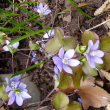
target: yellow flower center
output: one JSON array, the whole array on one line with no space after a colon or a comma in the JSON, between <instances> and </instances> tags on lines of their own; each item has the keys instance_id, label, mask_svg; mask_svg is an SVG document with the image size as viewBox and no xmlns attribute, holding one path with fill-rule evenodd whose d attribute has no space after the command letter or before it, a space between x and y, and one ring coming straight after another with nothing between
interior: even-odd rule
<instances>
[{"instance_id":1,"label":"yellow flower center","mask_svg":"<svg viewBox=\"0 0 110 110\"><path fill-rule=\"evenodd\" d=\"M13 82L11 82L11 86L14 87L15 85L15 83Z\"/></svg>"},{"instance_id":2,"label":"yellow flower center","mask_svg":"<svg viewBox=\"0 0 110 110\"><path fill-rule=\"evenodd\" d=\"M19 95L20 93L21 92L16 92L16 95Z\"/></svg>"},{"instance_id":3,"label":"yellow flower center","mask_svg":"<svg viewBox=\"0 0 110 110\"><path fill-rule=\"evenodd\" d=\"M65 65L66 64L68 63L67 59L63 59L62 61Z\"/></svg>"},{"instance_id":4,"label":"yellow flower center","mask_svg":"<svg viewBox=\"0 0 110 110\"><path fill-rule=\"evenodd\" d=\"M91 57L92 56L95 56L97 54L95 53L97 52L94 51L90 52Z\"/></svg>"}]
</instances>

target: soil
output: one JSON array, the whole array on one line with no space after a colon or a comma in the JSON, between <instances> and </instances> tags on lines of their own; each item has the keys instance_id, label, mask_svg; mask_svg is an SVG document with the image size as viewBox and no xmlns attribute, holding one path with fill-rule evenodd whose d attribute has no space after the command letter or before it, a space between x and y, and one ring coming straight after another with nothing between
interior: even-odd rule
<instances>
[{"instance_id":1,"label":"soil","mask_svg":"<svg viewBox=\"0 0 110 110\"><path fill-rule=\"evenodd\" d=\"M81 35L81 30L84 31L102 22L108 14L110 12L107 12L99 16L95 17L93 15L95 10L103 4L105 0L74 0L77 4L82 3L88 3L91 8L83 7L82 9L86 12L91 16L93 16L93 18L91 19L89 19L84 16L80 13L74 9L68 13L60 15L57 17L55 17L55 14L62 11L71 6L72 5L68 4L66 0L48 0L48 2L47 3L52 11L52 13L44 18L39 20L44 24L54 27L60 27L64 30L65 34L65 35L72 36L76 37L79 41L80 43ZM32 55L29 57L30 50L28 50L29 48L29 40L30 38L27 38L27 39L20 41L20 45L19 49L23 49L16 52L13 56L9 53L11 52L5 52L1 51L0 54L0 73L5 74L5 73L9 73L9 74L26 68L26 66L30 66L34 63L31 62L32 56ZM27 72L27 74L32 75L32 79L31 79L36 85L39 89L41 93L41 99L44 99L50 91L54 88L53 71L53 65L54 67L52 60L47 58L44 52L40 50L38 50L33 52L37 53L36 54L36 59L39 61L47 61L47 63L43 64L43 65L32 70ZM27 14L20 10L16 8L15 7L15 11L21 15L11 18L13 19L20 23L28 18ZM8 1L9 0L1 0L0 3L0 5L1 9L8 10L12 10L12 6L13 7ZM41 29L43 28L41 25L37 24L33 21L27 23L24 25L30 28L30 29L35 30ZM103 26L101 26L93 30L95 32L100 36L105 35L105 34L107 31L105 27ZM22 35L24 34L22 33L13 32L11 35L9 32L8 32L5 33L12 39L14 39ZM36 6L31 4L32 5L23 5L22 7L27 9L35 13L33 9ZM0 20L1 23L0 26L8 27L12 27L14 26L9 23L7 23L1 19ZM31 36L32 41L37 41L42 39L42 37L37 35L38 36ZM90 107L89 110L106 110L103 108L96 109L91 107ZM68 17L69 16L71 17L66 21L65 22L64 17ZM47 105L51 104L48 102L46 103L44 103L44 105L49 104ZM15 0L16 4L18 2L19 4L19 0ZM106 89L108 89L107 86ZM47 0L43 0L45 1ZM28 64L27 63L28 60Z\"/></svg>"}]
</instances>

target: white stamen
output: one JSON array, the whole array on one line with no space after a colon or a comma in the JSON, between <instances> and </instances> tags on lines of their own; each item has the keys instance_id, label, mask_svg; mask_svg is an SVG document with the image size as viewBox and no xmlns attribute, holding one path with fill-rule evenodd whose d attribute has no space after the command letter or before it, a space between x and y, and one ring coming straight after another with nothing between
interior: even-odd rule
<instances>
[{"instance_id":1,"label":"white stamen","mask_svg":"<svg viewBox=\"0 0 110 110\"><path fill-rule=\"evenodd\" d=\"M97 52L94 51L90 52L91 57L92 56L95 56L97 54L95 53Z\"/></svg>"}]
</instances>

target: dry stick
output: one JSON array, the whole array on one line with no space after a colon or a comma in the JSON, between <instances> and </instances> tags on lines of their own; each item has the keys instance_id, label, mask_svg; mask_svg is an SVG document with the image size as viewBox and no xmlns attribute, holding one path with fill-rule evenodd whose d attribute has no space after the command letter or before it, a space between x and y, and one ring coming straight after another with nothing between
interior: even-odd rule
<instances>
[{"instance_id":1,"label":"dry stick","mask_svg":"<svg viewBox=\"0 0 110 110\"><path fill-rule=\"evenodd\" d=\"M14 12L14 4L13 6L13 14ZM13 4L15 1L13 0Z\"/></svg>"},{"instance_id":2,"label":"dry stick","mask_svg":"<svg viewBox=\"0 0 110 110\"><path fill-rule=\"evenodd\" d=\"M12 52L12 71L14 75L14 68L13 65L14 67L14 62L13 57L14 59L14 54Z\"/></svg>"},{"instance_id":3,"label":"dry stick","mask_svg":"<svg viewBox=\"0 0 110 110\"><path fill-rule=\"evenodd\" d=\"M44 99L44 101L43 99L35 110L39 110L38 109L48 98L56 89L55 88L50 92L49 93Z\"/></svg>"},{"instance_id":4,"label":"dry stick","mask_svg":"<svg viewBox=\"0 0 110 110\"><path fill-rule=\"evenodd\" d=\"M107 20L93 27L86 30L87 31L89 31L98 27L110 21L110 19Z\"/></svg>"}]
</instances>

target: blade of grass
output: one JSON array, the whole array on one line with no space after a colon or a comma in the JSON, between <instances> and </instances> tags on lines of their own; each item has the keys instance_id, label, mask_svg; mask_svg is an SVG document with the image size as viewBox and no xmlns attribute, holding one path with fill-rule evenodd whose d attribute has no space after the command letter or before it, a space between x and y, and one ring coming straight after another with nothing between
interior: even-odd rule
<instances>
[{"instance_id":1,"label":"blade of grass","mask_svg":"<svg viewBox=\"0 0 110 110\"><path fill-rule=\"evenodd\" d=\"M14 28L8 28L0 27L0 31L5 32L9 32ZM25 31L20 31L16 30L15 32L26 33L28 32Z\"/></svg>"},{"instance_id":2,"label":"blade of grass","mask_svg":"<svg viewBox=\"0 0 110 110\"><path fill-rule=\"evenodd\" d=\"M92 16L91 16L86 13L80 8L79 7L78 9L77 5L73 0L68 0L71 4L72 6L76 7L77 12L78 11L83 15L88 18L92 18Z\"/></svg>"},{"instance_id":3,"label":"blade of grass","mask_svg":"<svg viewBox=\"0 0 110 110\"><path fill-rule=\"evenodd\" d=\"M33 69L38 66L39 66L44 63L46 63L46 61L45 61L38 63L31 66L27 68L22 70L15 73L10 77L12 77L25 73L25 72Z\"/></svg>"},{"instance_id":4,"label":"blade of grass","mask_svg":"<svg viewBox=\"0 0 110 110\"><path fill-rule=\"evenodd\" d=\"M39 34L48 30L52 28L48 28L46 29L45 29L34 31L30 33L28 33L25 35L21 36L18 38L12 41L11 41L9 45L11 45L24 39L33 35L38 34L39 36Z\"/></svg>"},{"instance_id":5,"label":"blade of grass","mask_svg":"<svg viewBox=\"0 0 110 110\"><path fill-rule=\"evenodd\" d=\"M8 14L0 14L0 17L4 17L11 16L18 16L20 14L10 13Z\"/></svg>"}]
</instances>

